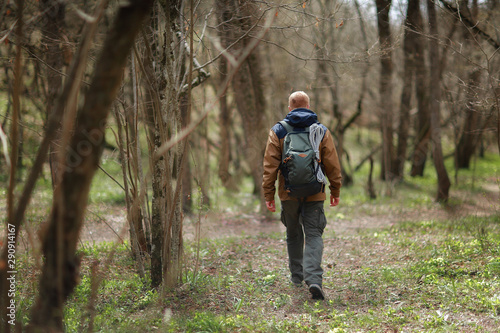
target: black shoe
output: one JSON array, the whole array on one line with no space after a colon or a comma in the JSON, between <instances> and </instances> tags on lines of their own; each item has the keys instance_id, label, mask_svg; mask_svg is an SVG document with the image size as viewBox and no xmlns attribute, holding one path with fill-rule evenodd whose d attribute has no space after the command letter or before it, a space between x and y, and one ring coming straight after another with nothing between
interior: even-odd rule
<instances>
[{"instance_id":1,"label":"black shoe","mask_svg":"<svg viewBox=\"0 0 500 333\"><path fill-rule=\"evenodd\" d=\"M323 291L320 285L316 284L312 284L309 286L309 290L312 296L312 299L319 300L324 300L325 298Z\"/></svg>"}]
</instances>

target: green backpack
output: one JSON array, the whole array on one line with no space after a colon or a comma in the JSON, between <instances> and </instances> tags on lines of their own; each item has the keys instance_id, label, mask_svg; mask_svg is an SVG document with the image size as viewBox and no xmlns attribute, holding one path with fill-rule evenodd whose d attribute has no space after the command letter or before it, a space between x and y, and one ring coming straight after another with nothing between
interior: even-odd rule
<instances>
[{"instance_id":1,"label":"green backpack","mask_svg":"<svg viewBox=\"0 0 500 333\"><path fill-rule=\"evenodd\" d=\"M280 168L285 180L285 189L288 194L293 197L306 199L304 198L318 193L324 191L324 183L319 181L317 175L321 165L317 152L318 148L314 149L310 139L310 127L300 128L295 128L284 121L279 122L285 129L287 133L284 138L282 154L282 159ZM319 146L319 142L315 143Z\"/></svg>"}]
</instances>

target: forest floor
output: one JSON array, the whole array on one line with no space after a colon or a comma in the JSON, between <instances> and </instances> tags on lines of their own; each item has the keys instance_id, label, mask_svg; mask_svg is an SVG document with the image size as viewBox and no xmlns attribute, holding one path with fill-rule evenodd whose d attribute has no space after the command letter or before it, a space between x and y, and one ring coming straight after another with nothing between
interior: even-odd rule
<instances>
[{"instance_id":1,"label":"forest floor","mask_svg":"<svg viewBox=\"0 0 500 333\"><path fill-rule=\"evenodd\" d=\"M429 205L409 205L396 207L390 203L386 205L377 203L376 207L369 203L362 203L354 211L352 207L344 209L342 199L338 207L329 207L325 201L325 212L329 218L327 228L331 230L338 236L351 236L358 233L362 230L384 228L404 221L439 220L457 219L467 216L486 216L500 212L500 186L493 177L489 182L482 186L483 190L480 195L474 194L472 198L467 191L452 190L452 197L461 204L441 205L437 203ZM255 236L268 233L279 232L285 232L285 228L279 220L279 213L275 213L270 217L265 217L257 213L249 213L247 208L240 211L235 210L220 210L196 216L191 215L185 217L184 228L184 237L188 240L194 240L196 232L196 224L200 221L201 231L200 238L210 239L240 236ZM107 242L128 238L128 228L124 208L120 205L98 205L90 208L87 217L87 221L81 234L81 242Z\"/></svg>"},{"instance_id":2,"label":"forest floor","mask_svg":"<svg viewBox=\"0 0 500 333\"><path fill-rule=\"evenodd\" d=\"M249 210L248 206L240 211L234 208L185 218L184 228L188 271L183 284L155 300L155 305L128 314L127 332L142 326L145 331L194 332L477 332L497 332L500 325L500 219L500 187L496 178L492 178L474 191L454 188L449 205L441 205L424 198L425 194L419 193L411 205L405 193L405 205L398 205L394 198L366 201L358 204L347 198L345 206L325 207L329 223L324 235L324 288L327 298L325 302L312 302L306 287L297 288L289 284L288 277L285 231L277 212L269 219ZM127 239L125 220L117 207L111 206L94 215L93 222L86 226L86 240L93 242L116 240L118 234ZM196 225L200 222L200 247L196 245ZM404 185L394 191L407 191Z\"/></svg>"},{"instance_id":3,"label":"forest floor","mask_svg":"<svg viewBox=\"0 0 500 333\"><path fill-rule=\"evenodd\" d=\"M327 299L323 302L313 302L306 287L297 288L289 283L288 276L285 229L279 220L279 212L265 218L256 211L257 204L247 189L218 201L210 211L186 217L184 222L185 266L181 285L169 290L152 290L149 286L148 274L149 264L145 260L146 278L139 278L136 261L132 259L127 241L129 237L123 203L113 197L117 191L97 189L93 192L81 237L81 281L65 307L65 331L79 333L92 325L95 331L112 332L408 332L498 332L500 325L500 188L498 170L491 174L473 183L470 176L459 186L452 187L449 204L443 205L433 202L433 179L412 180L392 187L392 195L381 195L387 191L379 183L379 197L375 200L367 200L363 187L346 188L337 207L325 207L328 223L324 233L323 284ZM29 320L29 310L35 297L40 261L39 250L24 252L32 245L23 229L18 256L18 318L24 326ZM30 230L35 230L47 215L51 196L46 192L36 193L27 221ZM101 277L98 293L92 287L97 276ZM6 209L0 199L0 213ZM197 239L198 222L201 231ZM499 165L497 158L490 162Z\"/></svg>"}]
</instances>

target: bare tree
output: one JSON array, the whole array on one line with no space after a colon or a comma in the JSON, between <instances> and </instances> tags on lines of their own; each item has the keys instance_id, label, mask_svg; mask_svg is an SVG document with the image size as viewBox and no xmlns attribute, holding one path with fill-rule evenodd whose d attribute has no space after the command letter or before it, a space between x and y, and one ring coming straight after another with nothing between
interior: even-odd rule
<instances>
[{"instance_id":1,"label":"bare tree","mask_svg":"<svg viewBox=\"0 0 500 333\"><path fill-rule=\"evenodd\" d=\"M416 137L412 159L411 177L423 176L427 158L431 137L431 120L429 95L430 89L428 85L430 79L428 78L430 69L426 64L424 57L428 45L428 41L433 38L426 33L422 23L422 18L420 14L415 23L416 25L416 30L419 34L419 38L416 39L417 47L420 51L416 52L415 57L416 65L418 69L415 76L416 82L416 94L418 107L416 133ZM448 63L449 52L452 38L456 31L457 25L452 21L448 32L443 39L440 57L439 66L439 78L442 82L443 75Z\"/></svg>"},{"instance_id":2,"label":"bare tree","mask_svg":"<svg viewBox=\"0 0 500 333\"><path fill-rule=\"evenodd\" d=\"M180 214L169 214L176 211L178 206L174 200L173 175L178 173L174 164L178 159L175 151L169 151L167 156L156 157L156 152L163 142L168 141L178 127L179 111L179 101L177 97L177 86L173 65L173 43L175 22L179 16L180 1L161 1L152 15L149 28L150 33L144 40L144 55L140 60L143 71L142 81L145 92L145 118L147 122L150 167L152 174L151 185L152 189L151 208L151 284L153 288L159 287L164 280L164 269L166 265L165 250L169 246L167 238L172 239L171 234L172 230L169 218L180 218ZM176 220L176 225L180 225L180 221ZM162 47L163 39L166 46Z\"/></svg>"},{"instance_id":3,"label":"bare tree","mask_svg":"<svg viewBox=\"0 0 500 333\"><path fill-rule=\"evenodd\" d=\"M228 98L226 92L219 97L220 113L219 117L220 121L220 145L218 169L218 174L223 184L226 188L230 188L233 184L232 177L229 170L230 166L231 152L231 113L228 104ZM228 1L215 1L218 21L220 25L218 31L219 35L221 39L222 45L230 45L233 38L232 35L232 30L229 23L233 15L233 7L229 5ZM229 64L225 56L220 58L219 65L219 85L224 85L227 79L228 69Z\"/></svg>"},{"instance_id":4,"label":"bare tree","mask_svg":"<svg viewBox=\"0 0 500 333\"><path fill-rule=\"evenodd\" d=\"M72 292L77 283L80 260L76 253L76 249L86 207L91 180L98 166L103 144L104 130L110 107L116 95L129 52L145 17L147 16L152 5L152 1L129 1L118 10L114 24L107 37L95 69L93 78L85 97L85 101L76 120L77 126L68 147L68 158L61 173L60 183L55 190L53 207L43 240L43 251L45 259L40 280L38 296L32 308L30 328L31 332L48 331L63 331L63 307L67 298Z\"/></svg>"},{"instance_id":5,"label":"bare tree","mask_svg":"<svg viewBox=\"0 0 500 333\"><path fill-rule=\"evenodd\" d=\"M414 57L414 64L417 69L415 72L415 81L417 105L417 116L416 135L413 154L412 155L412 165L410 175L413 177L418 176L422 176L426 165L430 135L430 127L429 90L428 68L425 59L425 52L427 48L427 41L424 32L422 15L420 9L420 4L414 10L412 17L414 20L408 28L413 30L417 35L414 40L415 46L413 57Z\"/></svg>"},{"instance_id":6,"label":"bare tree","mask_svg":"<svg viewBox=\"0 0 500 333\"><path fill-rule=\"evenodd\" d=\"M237 108L241 117L244 132L243 155L249 167L254 183L254 192L261 200L261 212L266 211L261 189L262 159L264 154L266 133L265 124L265 118L266 102L264 94L261 61L259 50L255 49L246 59L235 74L232 84ZM242 50L249 44L252 38L249 34L258 23L260 11L256 5L250 0L241 1L225 0L224 4L219 4L226 10L218 16L222 32L230 35L223 38L223 42L232 43L223 45L226 49L233 45L229 52L237 59ZM232 14L229 19L228 13Z\"/></svg>"},{"instance_id":7,"label":"bare tree","mask_svg":"<svg viewBox=\"0 0 500 333\"><path fill-rule=\"evenodd\" d=\"M455 154L457 168L469 168L472 156L474 155L479 144L482 133L482 126L483 118L481 113L479 100L480 96L480 89L483 70L474 65L470 66L465 65L468 70L467 79L464 79L463 87L465 95L464 100L460 109L463 116L463 123ZM473 55L478 52L475 47L479 34L477 30L473 30L465 25L460 25L465 46L464 52L467 59L478 57ZM472 8L469 9L468 1L460 1L459 11L459 15L464 15L472 21L477 21L478 11L478 5L477 1L472 1Z\"/></svg>"},{"instance_id":8,"label":"bare tree","mask_svg":"<svg viewBox=\"0 0 500 333\"><path fill-rule=\"evenodd\" d=\"M119 157L122 166L123 186L125 197L127 220L129 224L130 243L137 263L140 276L143 278L145 274L142 259L143 254L148 253L148 244L145 232L143 227L142 192L143 186L140 163L140 159L139 138L137 128L137 110L134 103L134 107L130 108L134 111L119 112L118 107L114 107L115 120L117 125L116 140L118 145ZM131 81L135 83L135 73L132 73L133 80ZM134 101L137 94L134 91ZM135 60L132 56L132 65ZM135 66L131 65L132 72ZM133 88L136 89L136 83Z\"/></svg>"},{"instance_id":9,"label":"bare tree","mask_svg":"<svg viewBox=\"0 0 500 333\"><path fill-rule=\"evenodd\" d=\"M380 112L380 123L382 135L382 179L389 181L393 178L394 145L393 144L393 111L392 92L393 88L392 79L393 70L392 49L393 48L391 35L390 22L390 17L389 13L392 0L375 0L377 11L377 18L379 37L379 43L382 52L380 58L381 69L380 70L379 88L380 100L379 106Z\"/></svg>"},{"instance_id":10,"label":"bare tree","mask_svg":"<svg viewBox=\"0 0 500 333\"><path fill-rule=\"evenodd\" d=\"M64 65L64 61L62 49L63 41L63 35L66 5L62 2L51 0L42 0L39 4L41 12L43 16L42 37L41 51L45 62L45 68L47 88L45 103L47 110L47 116L53 108L62 83L62 77L61 72ZM49 162L51 173L53 186L55 186L57 170L57 152L58 140L51 141L49 156Z\"/></svg>"},{"instance_id":11,"label":"bare tree","mask_svg":"<svg viewBox=\"0 0 500 333\"><path fill-rule=\"evenodd\" d=\"M342 86L341 78L338 75L335 64L328 63L328 56L329 50L336 48L338 43L335 37L338 25L331 19L324 19L318 25L319 28L316 33L316 40L315 44L318 51L317 69L318 85L322 84L330 93L331 105L331 112L333 117L336 121L336 125L333 133L337 140L337 151L341 165L343 186L347 186L353 183L353 176L348 173L344 160L347 160L348 153L345 149L344 143L346 132L354 123L362 113L362 106L367 87L367 79L366 74L368 70L368 62L364 65L362 77L361 89L356 109L350 116L340 108L341 101L340 96L342 95L339 91ZM322 14L329 18L333 17L335 13L334 1L328 0L318 1L319 8ZM368 43L365 28L365 23L358 2L354 1L359 16L360 28L364 49L368 50ZM317 100L320 100L320 89L316 89Z\"/></svg>"},{"instance_id":12,"label":"bare tree","mask_svg":"<svg viewBox=\"0 0 500 333\"><path fill-rule=\"evenodd\" d=\"M417 42L419 35L415 29L421 20L420 15L420 4L419 0L409 0L408 3L406 19L404 25L404 42L403 46L404 58L403 89L402 88L400 107L398 135L398 141L396 157L393 168L394 174L396 178L403 178L404 166L406 159L410 125L410 112L414 78L417 69L420 70L416 65L416 54L423 51L417 48Z\"/></svg>"},{"instance_id":13,"label":"bare tree","mask_svg":"<svg viewBox=\"0 0 500 333\"><path fill-rule=\"evenodd\" d=\"M181 24L181 9L184 3L179 0L173 1L160 1L152 18L149 29L152 33L145 40L144 50L146 55L141 61L143 70L143 83L146 94L146 102L145 117L147 121L149 139L150 167L152 171L151 232L152 236L151 257L151 287L158 287L162 284L167 288L174 286L181 278L183 244L182 231L183 226L182 203L182 182L191 182L191 179L183 179L186 175L188 143L185 137L172 148L160 154L159 150L162 145L174 139L190 121L191 89L200 84L210 75L201 68L197 68L198 76L193 78L193 63L197 63L192 52L192 46L187 46L185 33L186 27ZM191 32L193 28L191 24L188 28ZM189 59L188 66L184 63ZM192 11L193 4L189 7Z\"/></svg>"},{"instance_id":14,"label":"bare tree","mask_svg":"<svg viewBox=\"0 0 500 333\"><path fill-rule=\"evenodd\" d=\"M427 0L427 7L429 26L429 34L431 38L429 42L430 81L429 86L430 91L429 95L431 119L431 137L433 148L433 159L438 179L436 200L440 202L447 202L449 195L450 181L444 163L441 141L441 128L440 105L441 92L440 79L440 72L439 43L438 26L436 14L435 4L433 0Z\"/></svg>"},{"instance_id":15,"label":"bare tree","mask_svg":"<svg viewBox=\"0 0 500 333\"><path fill-rule=\"evenodd\" d=\"M462 2L460 6L453 6L456 5L444 0L440 0L445 10L453 15L456 21L461 25L469 44L479 46L480 51L484 56L488 65L484 69L488 71L488 77L494 101L492 111L496 109L497 115L497 121L496 128L498 149L500 149L500 113L498 88L497 79L492 74L491 61L498 53L500 46L498 39L491 36L482 26L482 21L478 20L479 12L479 7L477 1L473 1L472 11L469 10L466 2ZM460 167L466 167L471 156L475 149L480 137L484 131L482 129L493 115L493 111L486 119L483 125L478 125L479 114L470 105L470 95L474 96L474 82L479 80L479 72L477 72L481 66L472 61L474 65L469 74L467 92L469 99L466 103L468 107L465 111L466 115L466 119L464 123L464 130L459 142L457 149L457 165ZM484 50L479 44L479 39L483 40L495 50L491 56L487 55ZM494 13L493 9L497 8L498 3L495 0L488 3L489 8L487 17ZM458 53L463 56L460 49Z\"/></svg>"}]
</instances>

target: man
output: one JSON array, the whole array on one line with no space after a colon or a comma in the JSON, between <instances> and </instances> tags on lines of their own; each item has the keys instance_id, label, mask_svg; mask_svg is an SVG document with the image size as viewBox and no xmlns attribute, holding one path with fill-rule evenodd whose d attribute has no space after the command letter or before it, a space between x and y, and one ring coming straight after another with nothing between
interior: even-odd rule
<instances>
[{"instance_id":1,"label":"man","mask_svg":"<svg viewBox=\"0 0 500 333\"><path fill-rule=\"evenodd\" d=\"M323 271L321 265L323 250L323 243L322 236L326 223L323 207L326 196L324 191L300 200L289 195L285 189L285 180L280 168L282 157L283 144L287 131L281 123L277 123L270 131L267 143L264 159L263 188L267 209L275 213L275 182L279 175L279 183L278 194L281 201L281 220L286 228L286 237L289 260L289 267L291 274L291 282L299 287L304 280L308 287L313 299L324 299L324 294L322 288L322 279ZM324 172L330 183L330 207L338 206L341 183L341 171L336 149L330 131L320 124L325 132L319 146L320 157ZM284 120L294 128L306 128L314 123L318 123L316 114L310 110L309 96L304 92L298 91L291 94L289 98L289 112Z\"/></svg>"}]
</instances>

